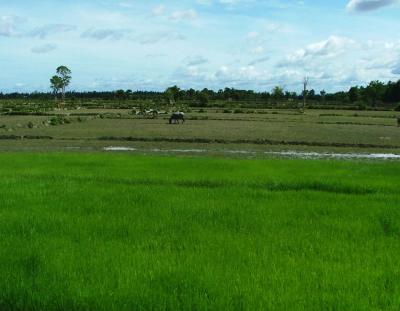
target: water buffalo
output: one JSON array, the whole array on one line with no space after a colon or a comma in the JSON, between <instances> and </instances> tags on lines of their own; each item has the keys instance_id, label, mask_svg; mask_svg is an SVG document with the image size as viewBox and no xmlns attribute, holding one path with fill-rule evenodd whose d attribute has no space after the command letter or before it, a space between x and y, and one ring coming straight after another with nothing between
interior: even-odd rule
<instances>
[{"instance_id":1,"label":"water buffalo","mask_svg":"<svg viewBox=\"0 0 400 311\"><path fill-rule=\"evenodd\" d=\"M176 112L172 114L169 120L169 124L179 124L179 123L181 120L183 124L185 121L185 114L182 112Z\"/></svg>"}]
</instances>

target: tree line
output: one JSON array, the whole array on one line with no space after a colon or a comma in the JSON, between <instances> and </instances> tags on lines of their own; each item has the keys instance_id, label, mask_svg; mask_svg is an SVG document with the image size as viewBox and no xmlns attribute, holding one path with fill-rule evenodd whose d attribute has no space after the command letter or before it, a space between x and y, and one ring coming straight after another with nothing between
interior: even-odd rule
<instances>
[{"instance_id":1,"label":"tree line","mask_svg":"<svg viewBox=\"0 0 400 311\"><path fill-rule=\"evenodd\" d=\"M61 90L62 101L64 102L65 96L70 100L104 100L108 101L115 100L119 101L134 100L145 100L152 101L156 103L160 102L166 103L189 102L199 106L206 106L211 102L220 101L231 102L274 103L291 102L298 103L302 103L306 98L308 102L323 104L328 103L338 105L348 104L362 106L381 107L400 103L400 80L396 82L390 81L386 83L379 81L372 81L366 86L355 86L346 91L331 93L326 92L323 90L317 93L314 89L307 90L308 79L304 86L304 90L300 93L288 91L278 85L270 91L260 92L230 88L221 89L217 91L205 88L201 90L189 89L181 89L177 86L168 87L164 92L148 91L137 91L127 90L82 92L72 91L67 92L66 87L70 84L71 78L71 72L66 66L60 66L57 70L57 75L53 76L50 81L52 92L14 93L0 93L0 99L19 99L42 100L49 100L57 96Z\"/></svg>"}]
</instances>

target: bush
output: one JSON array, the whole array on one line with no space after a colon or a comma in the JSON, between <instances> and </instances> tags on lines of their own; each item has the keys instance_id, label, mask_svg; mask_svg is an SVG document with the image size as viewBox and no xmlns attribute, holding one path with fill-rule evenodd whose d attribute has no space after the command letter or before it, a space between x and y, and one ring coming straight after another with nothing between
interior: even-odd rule
<instances>
[{"instance_id":1,"label":"bush","mask_svg":"<svg viewBox=\"0 0 400 311\"><path fill-rule=\"evenodd\" d=\"M50 125L55 126L59 125L61 121L59 116L55 117L54 117L50 119Z\"/></svg>"},{"instance_id":2,"label":"bush","mask_svg":"<svg viewBox=\"0 0 400 311\"><path fill-rule=\"evenodd\" d=\"M50 119L50 125L55 126L65 124L69 124L72 122L69 119L64 116L60 115L59 115Z\"/></svg>"},{"instance_id":3,"label":"bush","mask_svg":"<svg viewBox=\"0 0 400 311\"><path fill-rule=\"evenodd\" d=\"M239 114L244 113L244 111L240 109L235 109L234 112L235 114Z\"/></svg>"},{"instance_id":4,"label":"bush","mask_svg":"<svg viewBox=\"0 0 400 311\"><path fill-rule=\"evenodd\" d=\"M400 111L400 105L399 103L395 109L395 111Z\"/></svg>"},{"instance_id":5,"label":"bush","mask_svg":"<svg viewBox=\"0 0 400 311\"><path fill-rule=\"evenodd\" d=\"M34 126L34 125L31 121L27 123L29 124L28 125L27 124L28 128L32 129Z\"/></svg>"},{"instance_id":6,"label":"bush","mask_svg":"<svg viewBox=\"0 0 400 311\"><path fill-rule=\"evenodd\" d=\"M232 113L232 111L228 109L224 109L223 112L224 113Z\"/></svg>"},{"instance_id":7,"label":"bush","mask_svg":"<svg viewBox=\"0 0 400 311\"><path fill-rule=\"evenodd\" d=\"M358 106L358 110L366 110L367 108L366 104L364 103L359 103Z\"/></svg>"}]
</instances>

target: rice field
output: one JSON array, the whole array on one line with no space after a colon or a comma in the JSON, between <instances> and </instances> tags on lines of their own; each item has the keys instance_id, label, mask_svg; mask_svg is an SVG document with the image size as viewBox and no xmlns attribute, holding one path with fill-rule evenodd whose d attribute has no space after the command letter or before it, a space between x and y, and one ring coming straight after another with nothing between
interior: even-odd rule
<instances>
[{"instance_id":1,"label":"rice field","mask_svg":"<svg viewBox=\"0 0 400 311\"><path fill-rule=\"evenodd\" d=\"M145 143L152 149L165 145L170 149L193 149L201 147L208 150L233 149L229 146L236 145L235 149L250 151L261 148L265 151L299 150L308 151L334 151L337 147L342 152L363 151L400 153L400 129L397 125L397 118L400 113L395 111L306 110L304 114L296 110L275 109L239 110L237 114L234 109L191 109L186 113L187 121L184 125L168 125L168 114L159 115L155 118L139 116L126 109L84 109L49 111L40 115L0 115L0 150L25 150L36 151L35 144L39 144L41 150L64 151L70 147L91 148L97 151L109 146L125 146L134 148ZM22 145L17 143L23 139Z\"/></svg>"},{"instance_id":2,"label":"rice field","mask_svg":"<svg viewBox=\"0 0 400 311\"><path fill-rule=\"evenodd\" d=\"M119 310L400 310L400 250L398 246L400 235L400 167L399 162L295 160L274 159L252 160L200 157L157 156L93 153L1 153L0 161L0 311L44 310Z\"/></svg>"}]
</instances>

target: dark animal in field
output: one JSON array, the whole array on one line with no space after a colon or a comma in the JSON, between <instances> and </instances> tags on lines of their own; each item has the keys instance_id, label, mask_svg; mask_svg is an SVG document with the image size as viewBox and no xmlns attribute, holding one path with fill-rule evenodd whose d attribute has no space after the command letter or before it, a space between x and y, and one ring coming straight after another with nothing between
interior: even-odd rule
<instances>
[{"instance_id":1,"label":"dark animal in field","mask_svg":"<svg viewBox=\"0 0 400 311\"><path fill-rule=\"evenodd\" d=\"M169 120L169 124L179 124L179 123L181 120L183 124L185 121L185 114L182 112L176 112L172 114Z\"/></svg>"}]
</instances>

